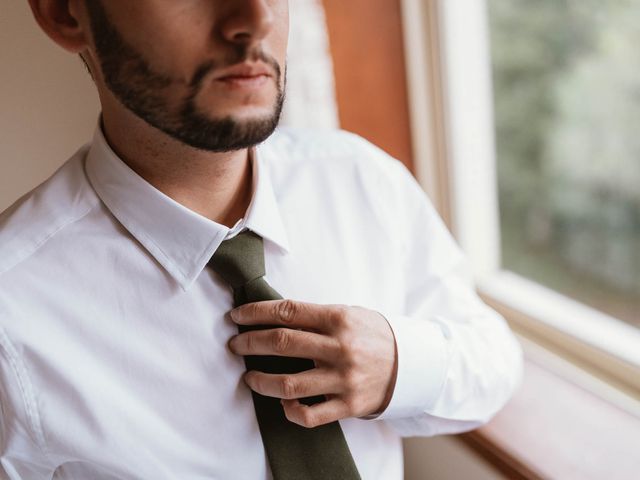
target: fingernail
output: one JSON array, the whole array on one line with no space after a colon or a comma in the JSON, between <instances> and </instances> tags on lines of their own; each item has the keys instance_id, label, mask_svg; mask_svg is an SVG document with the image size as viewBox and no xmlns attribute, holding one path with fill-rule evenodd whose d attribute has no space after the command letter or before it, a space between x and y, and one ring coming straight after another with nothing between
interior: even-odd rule
<instances>
[{"instance_id":1,"label":"fingernail","mask_svg":"<svg viewBox=\"0 0 640 480\"><path fill-rule=\"evenodd\" d=\"M234 309L229 312L229 316L230 315L232 321L236 321L238 316L238 313L236 309Z\"/></svg>"}]
</instances>

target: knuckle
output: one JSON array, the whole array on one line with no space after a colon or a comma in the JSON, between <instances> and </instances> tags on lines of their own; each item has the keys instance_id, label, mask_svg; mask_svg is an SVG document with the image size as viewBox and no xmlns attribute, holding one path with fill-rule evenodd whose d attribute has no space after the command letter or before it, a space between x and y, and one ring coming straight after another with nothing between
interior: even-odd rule
<instances>
[{"instance_id":1,"label":"knuckle","mask_svg":"<svg viewBox=\"0 0 640 480\"><path fill-rule=\"evenodd\" d=\"M358 361L360 354L357 348L359 348L355 339L352 335L342 335L340 339L339 353L342 360L346 367L351 367L355 366Z\"/></svg>"},{"instance_id":2,"label":"knuckle","mask_svg":"<svg viewBox=\"0 0 640 480\"><path fill-rule=\"evenodd\" d=\"M291 337L290 333L285 329L275 329L273 335L273 350L277 353L285 353L288 349L291 341Z\"/></svg>"},{"instance_id":3,"label":"knuckle","mask_svg":"<svg viewBox=\"0 0 640 480\"><path fill-rule=\"evenodd\" d=\"M255 345L254 337L250 333L246 333L241 335L243 339L244 346L246 351L250 352L254 350L253 349Z\"/></svg>"},{"instance_id":4,"label":"knuckle","mask_svg":"<svg viewBox=\"0 0 640 480\"><path fill-rule=\"evenodd\" d=\"M251 376L251 383L252 387L251 388L260 392L264 392L263 379L260 374L255 374Z\"/></svg>"},{"instance_id":5,"label":"knuckle","mask_svg":"<svg viewBox=\"0 0 640 480\"><path fill-rule=\"evenodd\" d=\"M348 392L354 392L359 390L360 384L360 376L356 372L352 371L348 371L344 374L343 383L344 381L345 390Z\"/></svg>"},{"instance_id":6,"label":"knuckle","mask_svg":"<svg viewBox=\"0 0 640 480\"><path fill-rule=\"evenodd\" d=\"M301 420L302 425L307 428L313 428L318 425L318 421L311 409L303 409L300 414Z\"/></svg>"},{"instance_id":7,"label":"knuckle","mask_svg":"<svg viewBox=\"0 0 640 480\"><path fill-rule=\"evenodd\" d=\"M287 419L288 420L292 422L296 422L298 421L296 417L291 408L292 407L286 407L285 405L284 410L284 414Z\"/></svg>"},{"instance_id":8,"label":"knuckle","mask_svg":"<svg viewBox=\"0 0 640 480\"><path fill-rule=\"evenodd\" d=\"M332 317L332 321L333 327L339 330L345 328L348 324L349 307L342 305L337 305L334 310Z\"/></svg>"},{"instance_id":9,"label":"knuckle","mask_svg":"<svg viewBox=\"0 0 640 480\"><path fill-rule=\"evenodd\" d=\"M344 398L344 402L346 406L347 416L352 416L357 415L360 410L360 401L355 395L351 395Z\"/></svg>"},{"instance_id":10,"label":"knuckle","mask_svg":"<svg viewBox=\"0 0 640 480\"><path fill-rule=\"evenodd\" d=\"M298 398L299 393L298 392L298 387L294 379L290 376L286 376L282 378L280 386L281 393L285 399L293 399Z\"/></svg>"},{"instance_id":11,"label":"knuckle","mask_svg":"<svg viewBox=\"0 0 640 480\"><path fill-rule=\"evenodd\" d=\"M292 383L290 377L282 377L280 380L280 394L283 398L288 399L292 399L291 395L295 392L295 387Z\"/></svg>"},{"instance_id":12,"label":"knuckle","mask_svg":"<svg viewBox=\"0 0 640 480\"><path fill-rule=\"evenodd\" d=\"M242 308L249 317L254 317L259 313L258 310L259 304L254 302L242 306Z\"/></svg>"},{"instance_id":13,"label":"knuckle","mask_svg":"<svg viewBox=\"0 0 640 480\"><path fill-rule=\"evenodd\" d=\"M278 303L275 307L275 317L280 319L281 322L287 324L292 323L294 319L297 312L297 307L295 303L288 299Z\"/></svg>"}]
</instances>

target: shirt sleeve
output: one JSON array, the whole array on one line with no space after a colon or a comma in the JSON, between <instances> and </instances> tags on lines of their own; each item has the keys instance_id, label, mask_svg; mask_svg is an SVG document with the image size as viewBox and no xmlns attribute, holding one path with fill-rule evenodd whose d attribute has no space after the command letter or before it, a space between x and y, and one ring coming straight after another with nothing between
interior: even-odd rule
<instances>
[{"instance_id":1,"label":"shirt sleeve","mask_svg":"<svg viewBox=\"0 0 640 480\"><path fill-rule=\"evenodd\" d=\"M16 480L20 479L29 480L51 479L55 469L51 465L44 451L44 440L39 425L37 412L28 379L22 363L15 349L3 329L0 326L0 480Z\"/></svg>"},{"instance_id":2,"label":"shirt sleeve","mask_svg":"<svg viewBox=\"0 0 640 480\"><path fill-rule=\"evenodd\" d=\"M389 170L385 180L388 191L395 192L394 210L402 219L399 235L404 256L404 311L380 311L392 328L396 342L398 367L393 396L381 415L364 418L368 420L384 420L403 437L458 433L470 430L485 423L503 407L521 383L523 363L521 347L503 317L483 303L475 291L467 260L423 191L409 171L399 161L389 158L385 165ZM391 178L394 186L388 185Z\"/></svg>"}]
</instances>

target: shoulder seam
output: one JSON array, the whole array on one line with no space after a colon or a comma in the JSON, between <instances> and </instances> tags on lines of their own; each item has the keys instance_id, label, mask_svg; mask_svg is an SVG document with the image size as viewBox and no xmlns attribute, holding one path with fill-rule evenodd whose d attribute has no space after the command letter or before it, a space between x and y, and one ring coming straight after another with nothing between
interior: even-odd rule
<instances>
[{"instance_id":1,"label":"shoulder seam","mask_svg":"<svg viewBox=\"0 0 640 480\"><path fill-rule=\"evenodd\" d=\"M7 264L4 268L0 268L0 275L6 273L27 259L40 249L49 240L65 227L79 221L91 212L99 202L94 202L76 216L69 217L62 222L47 235L45 236L32 247Z\"/></svg>"}]
</instances>

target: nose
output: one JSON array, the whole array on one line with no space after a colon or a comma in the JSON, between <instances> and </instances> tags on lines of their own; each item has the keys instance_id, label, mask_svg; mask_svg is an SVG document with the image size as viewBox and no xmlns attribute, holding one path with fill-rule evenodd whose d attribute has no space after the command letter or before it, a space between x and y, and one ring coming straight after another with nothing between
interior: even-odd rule
<instances>
[{"instance_id":1,"label":"nose","mask_svg":"<svg viewBox=\"0 0 640 480\"><path fill-rule=\"evenodd\" d=\"M268 3L268 0L234 0L235 5L233 10L225 19L222 26L222 34L226 41L237 44L249 45L257 43L264 39L270 32L274 23L273 13Z\"/></svg>"}]
</instances>

